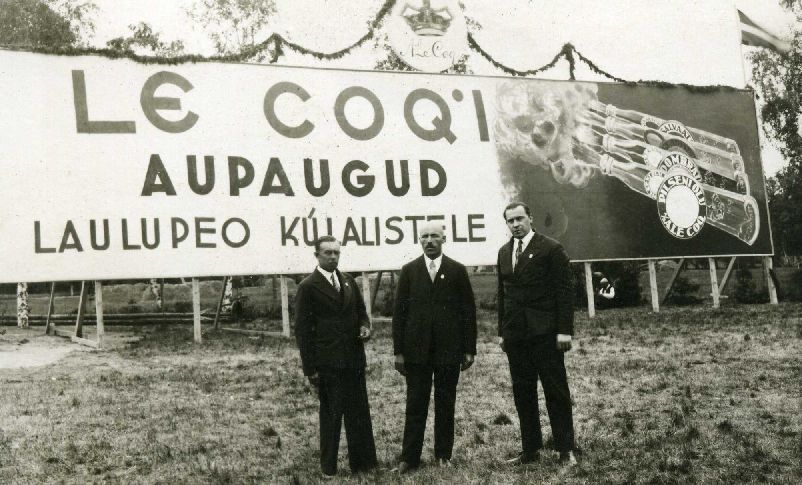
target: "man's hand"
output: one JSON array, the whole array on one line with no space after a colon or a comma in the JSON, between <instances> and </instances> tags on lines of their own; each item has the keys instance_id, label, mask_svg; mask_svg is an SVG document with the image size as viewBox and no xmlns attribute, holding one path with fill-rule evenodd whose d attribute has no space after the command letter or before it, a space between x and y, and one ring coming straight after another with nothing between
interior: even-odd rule
<instances>
[{"instance_id":1,"label":"man's hand","mask_svg":"<svg viewBox=\"0 0 802 485\"><path fill-rule=\"evenodd\" d=\"M398 354L396 355L395 356L395 368L401 375L406 376L406 371L403 354Z\"/></svg>"},{"instance_id":2,"label":"man's hand","mask_svg":"<svg viewBox=\"0 0 802 485\"><path fill-rule=\"evenodd\" d=\"M557 349L563 351L569 351L572 347L572 336L567 334L557 334Z\"/></svg>"},{"instance_id":3,"label":"man's hand","mask_svg":"<svg viewBox=\"0 0 802 485\"><path fill-rule=\"evenodd\" d=\"M471 354L464 354L463 360L461 366L461 370L463 371L467 370L473 365L474 361L474 356Z\"/></svg>"},{"instance_id":4,"label":"man's hand","mask_svg":"<svg viewBox=\"0 0 802 485\"><path fill-rule=\"evenodd\" d=\"M364 342L369 340L371 336L371 331L369 327L365 326L360 326L359 339Z\"/></svg>"},{"instance_id":5,"label":"man's hand","mask_svg":"<svg viewBox=\"0 0 802 485\"><path fill-rule=\"evenodd\" d=\"M315 373L315 374L307 376L308 380L310 384L311 385L316 388L319 388L320 383L320 379L319 374Z\"/></svg>"},{"instance_id":6,"label":"man's hand","mask_svg":"<svg viewBox=\"0 0 802 485\"><path fill-rule=\"evenodd\" d=\"M503 338L504 337L500 338L499 343L501 350L506 353L506 348L505 343Z\"/></svg>"}]
</instances>

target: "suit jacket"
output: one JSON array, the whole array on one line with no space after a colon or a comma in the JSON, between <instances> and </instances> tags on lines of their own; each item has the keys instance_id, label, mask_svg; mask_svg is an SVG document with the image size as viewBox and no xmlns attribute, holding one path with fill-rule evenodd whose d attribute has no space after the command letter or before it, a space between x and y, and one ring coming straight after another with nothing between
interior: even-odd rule
<instances>
[{"instance_id":1,"label":"suit jacket","mask_svg":"<svg viewBox=\"0 0 802 485\"><path fill-rule=\"evenodd\" d=\"M352 276L336 271L342 286L339 294L319 271L315 270L299 284L296 295L295 330L304 374L308 376L316 373L319 367L324 366L338 368L364 368L366 363L363 342L358 338L360 325L370 327L370 322L361 293Z\"/></svg>"},{"instance_id":2,"label":"suit jacket","mask_svg":"<svg viewBox=\"0 0 802 485\"><path fill-rule=\"evenodd\" d=\"M498 255L498 297L497 306L498 310L499 334L506 341L522 340L541 335L554 334L573 334L573 302L574 298L573 279L568 257L560 243L548 237L535 233L529 244L523 251L514 270L512 266L513 239L500 248Z\"/></svg>"},{"instance_id":3,"label":"suit jacket","mask_svg":"<svg viewBox=\"0 0 802 485\"><path fill-rule=\"evenodd\" d=\"M476 338L477 334L475 301L467 271L463 265L443 255L441 265L433 283L430 277L424 255L403 266L397 287L392 325L394 354L403 354L406 363L442 365L457 364L461 362L464 354L476 355Z\"/></svg>"}]
</instances>

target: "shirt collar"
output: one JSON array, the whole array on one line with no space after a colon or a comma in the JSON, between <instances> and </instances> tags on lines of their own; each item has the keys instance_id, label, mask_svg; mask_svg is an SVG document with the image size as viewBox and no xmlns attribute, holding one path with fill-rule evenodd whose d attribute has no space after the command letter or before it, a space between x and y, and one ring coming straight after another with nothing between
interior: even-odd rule
<instances>
[{"instance_id":1,"label":"shirt collar","mask_svg":"<svg viewBox=\"0 0 802 485\"><path fill-rule=\"evenodd\" d=\"M437 269L438 271L440 267L442 262L443 254L442 252L437 258L431 259L428 256L424 255L425 262L428 269L432 261L434 261L436 271Z\"/></svg>"},{"instance_id":2,"label":"shirt collar","mask_svg":"<svg viewBox=\"0 0 802 485\"><path fill-rule=\"evenodd\" d=\"M330 272L323 269L319 266L317 266L317 270L324 276L326 280L330 282L331 280L332 275L336 273L336 269L335 272Z\"/></svg>"},{"instance_id":3,"label":"shirt collar","mask_svg":"<svg viewBox=\"0 0 802 485\"><path fill-rule=\"evenodd\" d=\"M523 244L522 247L522 251L526 249L531 241L534 235L535 234L533 230L530 230L521 240ZM518 243L516 239L514 246L513 247L513 251L515 251Z\"/></svg>"}]
</instances>

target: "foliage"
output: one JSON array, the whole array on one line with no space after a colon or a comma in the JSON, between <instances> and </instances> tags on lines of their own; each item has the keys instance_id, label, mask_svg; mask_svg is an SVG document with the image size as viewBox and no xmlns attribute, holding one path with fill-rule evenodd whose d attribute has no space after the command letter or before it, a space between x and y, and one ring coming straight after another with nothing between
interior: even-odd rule
<instances>
[{"instance_id":1,"label":"foliage","mask_svg":"<svg viewBox=\"0 0 802 485\"><path fill-rule=\"evenodd\" d=\"M768 181L767 188L773 235L777 254L785 256L802 254L802 137L801 133L802 113L802 30L795 29L791 52L782 55L763 48L750 56L753 64L753 82L757 91L763 98L761 113L764 128L770 140L775 143L787 161L787 165L773 178ZM796 14L798 19L802 20L802 0L781 0L781 4Z\"/></svg>"},{"instance_id":2,"label":"foliage","mask_svg":"<svg viewBox=\"0 0 802 485\"><path fill-rule=\"evenodd\" d=\"M7 0L0 3L0 44L12 46L52 47L73 46L77 41L77 37L69 20L60 15L44 2L36 0Z\"/></svg>"},{"instance_id":3,"label":"foliage","mask_svg":"<svg viewBox=\"0 0 802 485\"><path fill-rule=\"evenodd\" d=\"M767 291L757 291L750 265L745 257L738 260L738 267L735 274L735 283L734 298L740 303L767 303L769 299Z\"/></svg>"},{"instance_id":4,"label":"foliage","mask_svg":"<svg viewBox=\"0 0 802 485\"><path fill-rule=\"evenodd\" d=\"M140 55L156 55L168 57L174 57L184 54L184 45L182 41L176 40L169 43L162 41L160 33L154 32L151 26L143 21L135 25L128 25L131 32L130 36L113 38L106 43L107 47L113 50L121 52L134 52Z\"/></svg>"},{"instance_id":5,"label":"foliage","mask_svg":"<svg viewBox=\"0 0 802 485\"><path fill-rule=\"evenodd\" d=\"M701 285L692 282L686 277L682 275L679 275L674 282L671 293L667 301L670 303L678 305L689 305L698 303L702 300L696 295Z\"/></svg>"},{"instance_id":6,"label":"foliage","mask_svg":"<svg viewBox=\"0 0 802 485\"><path fill-rule=\"evenodd\" d=\"M215 46L217 53L223 55L235 54L253 47L269 36L267 29L271 17L277 12L275 0L196 0L188 13L193 20L197 22L207 31ZM260 61L264 60L269 53L262 49L255 60Z\"/></svg>"}]
</instances>

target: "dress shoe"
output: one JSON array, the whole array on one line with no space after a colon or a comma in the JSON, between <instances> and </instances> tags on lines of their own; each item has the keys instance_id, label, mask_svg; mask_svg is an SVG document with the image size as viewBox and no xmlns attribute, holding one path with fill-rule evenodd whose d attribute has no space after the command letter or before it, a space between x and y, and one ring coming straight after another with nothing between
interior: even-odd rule
<instances>
[{"instance_id":1,"label":"dress shoe","mask_svg":"<svg viewBox=\"0 0 802 485\"><path fill-rule=\"evenodd\" d=\"M415 469L416 467L411 466L409 463L402 461L400 462L399 462L397 466L391 470L392 473L405 474L409 473Z\"/></svg>"},{"instance_id":2,"label":"dress shoe","mask_svg":"<svg viewBox=\"0 0 802 485\"><path fill-rule=\"evenodd\" d=\"M538 452L529 453L522 452L513 458L505 460L507 464L515 466L523 465L536 462L539 460L539 456Z\"/></svg>"},{"instance_id":3,"label":"dress shoe","mask_svg":"<svg viewBox=\"0 0 802 485\"><path fill-rule=\"evenodd\" d=\"M335 479L336 477L336 473L332 474L328 474L324 472L321 472L320 477L319 476L320 481L330 481Z\"/></svg>"},{"instance_id":4,"label":"dress shoe","mask_svg":"<svg viewBox=\"0 0 802 485\"><path fill-rule=\"evenodd\" d=\"M440 467L451 467L452 465L451 460L446 458L438 458L436 461L437 466Z\"/></svg>"},{"instance_id":5,"label":"dress shoe","mask_svg":"<svg viewBox=\"0 0 802 485\"><path fill-rule=\"evenodd\" d=\"M564 466L572 467L577 465L577 461L573 451L569 450L570 451L564 451L560 453L559 463Z\"/></svg>"}]
</instances>

